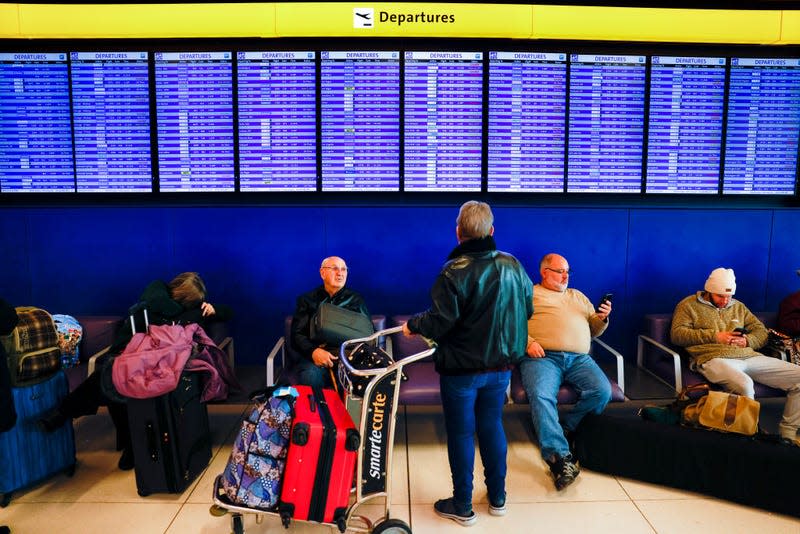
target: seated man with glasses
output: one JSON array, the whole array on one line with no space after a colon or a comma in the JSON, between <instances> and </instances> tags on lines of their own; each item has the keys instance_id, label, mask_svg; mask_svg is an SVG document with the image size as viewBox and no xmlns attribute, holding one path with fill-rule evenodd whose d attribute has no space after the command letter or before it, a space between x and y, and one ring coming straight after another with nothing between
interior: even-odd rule
<instances>
[{"instance_id":1,"label":"seated man with glasses","mask_svg":"<svg viewBox=\"0 0 800 534\"><path fill-rule=\"evenodd\" d=\"M291 347L304 358L299 362L294 363L300 384L321 387L330 387L334 385L335 366L337 358L338 347L327 346L323 341L311 339L311 322L321 304L327 302L346 309L370 316L369 312L361 295L345 286L348 274L348 267L341 257L331 256L323 260L319 271L323 283L315 289L298 297L291 327Z\"/></svg>"},{"instance_id":2,"label":"seated man with glasses","mask_svg":"<svg viewBox=\"0 0 800 534\"><path fill-rule=\"evenodd\" d=\"M557 490L562 490L573 482L580 471L571 454L568 437L587 413L601 413L611 398L611 385L604 373L588 353L592 338L601 335L607 327L612 304L605 299L596 311L589 299L579 291L568 287L571 272L567 259L557 254L551 253L544 256L540 263L541 283L535 285L533 292L533 314L528 323L527 357L519 365L522 380L530 403L533 425L538 437L541 455L549 466ZM560 423L557 405L557 394L562 383L571 383L580 394L580 398L573 408L565 414Z\"/></svg>"}]
</instances>

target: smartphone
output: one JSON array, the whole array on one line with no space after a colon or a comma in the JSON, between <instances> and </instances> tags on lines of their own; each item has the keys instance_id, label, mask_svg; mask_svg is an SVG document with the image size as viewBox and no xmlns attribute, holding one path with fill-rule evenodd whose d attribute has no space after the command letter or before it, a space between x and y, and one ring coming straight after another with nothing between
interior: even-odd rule
<instances>
[{"instance_id":1,"label":"smartphone","mask_svg":"<svg viewBox=\"0 0 800 534\"><path fill-rule=\"evenodd\" d=\"M733 332L741 333L739 334L744 335L751 333L750 332L747 328L743 327L738 327L733 330Z\"/></svg>"},{"instance_id":2,"label":"smartphone","mask_svg":"<svg viewBox=\"0 0 800 534\"><path fill-rule=\"evenodd\" d=\"M613 293L605 293L601 299L598 305L598 309L603 303L607 302L611 302L613 299Z\"/></svg>"}]
</instances>

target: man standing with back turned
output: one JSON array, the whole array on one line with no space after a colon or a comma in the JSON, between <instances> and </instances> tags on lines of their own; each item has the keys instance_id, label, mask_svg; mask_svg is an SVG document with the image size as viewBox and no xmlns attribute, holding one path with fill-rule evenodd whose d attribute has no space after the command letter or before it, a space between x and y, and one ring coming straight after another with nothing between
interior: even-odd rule
<instances>
[{"instance_id":1,"label":"man standing with back turned","mask_svg":"<svg viewBox=\"0 0 800 534\"><path fill-rule=\"evenodd\" d=\"M488 204L471 200L461 206L457 220L456 235L459 244L450 254L431 290L432 304L428 310L412 317L404 326L404 335L418 334L434 340L439 345L433 356L438 373L447 435L448 454L453 484L453 497L436 501L434 507L437 514L465 526L473 525L477 519L472 507L474 452L474 436L476 432L485 474L490 515L505 515L505 488L507 444L502 421L502 410L512 365L524 358L527 339L527 320L532 314L532 283L518 260L511 255L497 250L493 237L493 215Z\"/></svg>"}]
</instances>

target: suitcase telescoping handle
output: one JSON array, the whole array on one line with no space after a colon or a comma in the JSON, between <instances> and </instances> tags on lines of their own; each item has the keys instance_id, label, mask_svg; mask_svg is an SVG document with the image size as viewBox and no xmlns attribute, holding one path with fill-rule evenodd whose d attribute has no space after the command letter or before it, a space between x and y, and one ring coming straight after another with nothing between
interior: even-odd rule
<instances>
[{"instance_id":1,"label":"suitcase telescoping handle","mask_svg":"<svg viewBox=\"0 0 800 534\"><path fill-rule=\"evenodd\" d=\"M131 306L128 311L129 311L130 320L132 333L136 333L135 316L139 311L143 312L145 332L147 332L149 328L149 320L147 311L146 302L142 301Z\"/></svg>"}]
</instances>

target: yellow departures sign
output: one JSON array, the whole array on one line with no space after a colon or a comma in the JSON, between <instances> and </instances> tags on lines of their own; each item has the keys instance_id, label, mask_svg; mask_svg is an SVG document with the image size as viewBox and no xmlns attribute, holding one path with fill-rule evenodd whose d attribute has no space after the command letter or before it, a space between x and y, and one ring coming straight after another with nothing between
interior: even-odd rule
<instances>
[{"instance_id":1,"label":"yellow departures sign","mask_svg":"<svg viewBox=\"0 0 800 534\"><path fill-rule=\"evenodd\" d=\"M353 37L503 38L537 40L561 39L596 41L757 44L800 44L800 10L754 10L639 8L588 6L393 2L335 2L235 3L94 4L26 4L0 3L0 38L21 39L185 38L202 37L208 38Z\"/></svg>"},{"instance_id":2,"label":"yellow departures sign","mask_svg":"<svg viewBox=\"0 0 800 534\"><path fill-rule=\"evenodd\" d=\"M473 37L529 38L531 34L531 5L450 4L446 3L364 3L308 3L276 4L276 32L279 37L304 37L327 36L360 37Z\"/></svg>"}]
</instances>

